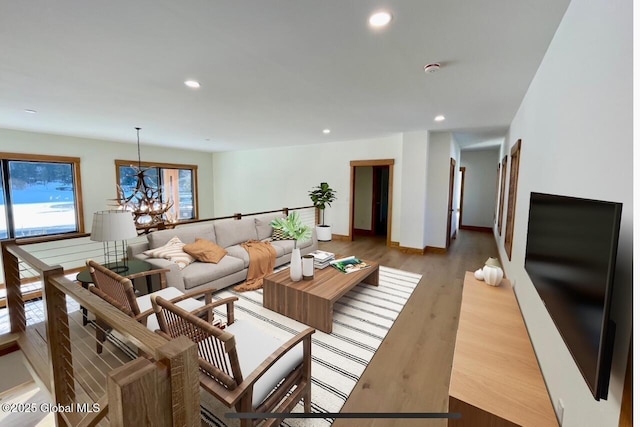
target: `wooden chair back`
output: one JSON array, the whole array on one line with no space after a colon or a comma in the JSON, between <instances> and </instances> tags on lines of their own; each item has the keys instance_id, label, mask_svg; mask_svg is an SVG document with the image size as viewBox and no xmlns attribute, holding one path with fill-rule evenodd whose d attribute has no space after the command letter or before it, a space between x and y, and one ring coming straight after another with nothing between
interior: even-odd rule
<instances>
[{"instance_id":1,"label":"wooden chair back","mask_svg":"<svg viewBox=\"0 0 640 427\"><path fill-rule=\"evenodd\" d=\"M228 390L234 390L244 380L240 367L236 347L235 336L209 323L197 316L160 297L152 298L154 305L162 309L155 309L160 329L167 338L176 338L182 335L187 337L197 344L200 368L202 373Z\"/></svg>"},{"instance_id":2,"label":"wooden chair back","mask_svg":"<svg viewBox=\"0 0 640 427\"><path fill-rule=\"evenodd\" d=\"M241 372L236 343L236 337L228 330L234 328L233 304L237 297L228 297L209 303L200 309L189 312L158 296L153 296L151 300L160 328L159 333L169 339L184 335L197 343L200 368L200 383L203 388L229 407L235 406L236 410L243 413L252 412L256 414L256 418L244 418L240 420L241 427L254 426L263 422L263 427L273 427L280 425L281 419L268 417L270 413L290 412L299 400L303 400L305 413L311 412L311 335L316 331L312 328L308 328L283 343L269 355L251 372ZM253 402L254 387L258 382L284 355L297 348L302 343L302 353L300 363L281 379L272 377L265 386L272 390L261 402ZM229 328L221 329L200 318L198 314L223 305L227 305L227 320ZM250 340L250 335L243 335L242 340ZM249 344L243 351L253 351ZM208 320L213 320L212 316L207 316ZM256 329L256 334L262 333Z\"/></svg>"},{"instance_id":3,"label":"wooden chair back","mask_svg":"<svg viewBox=\"0 0 640 427\"><path fill-rule=\"evenodd\" d=\"M119 309L132 317L135 317L140 314L140 310L136 300L134 288L130 279L122 276L108 269L102 265L92 260L87 260L86 264L89 269L95 287L98 292L91 288L92 291Z\"/></svg>"}]
</instances>

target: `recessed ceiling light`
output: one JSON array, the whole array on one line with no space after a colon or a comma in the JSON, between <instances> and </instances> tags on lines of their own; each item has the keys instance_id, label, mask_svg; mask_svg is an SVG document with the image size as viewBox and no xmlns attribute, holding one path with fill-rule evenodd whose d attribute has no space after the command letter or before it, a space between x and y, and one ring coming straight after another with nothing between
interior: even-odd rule
<instances>
[{"instance_id":1,"label":"recessed ceiling light","mask_svg":"<svg viewBox=\"0 0 640 427\"><path fill-rule=\"evenodd\" d=\"M380 11L373 14L369 17L369 24L373 27L383 27L389 24L393 16L388 12L384 11Z\"/></svg>"},{"instance_id":2,"label":"recessed ceiling light","mask_svg":"<svg viewBox=\"0 0 640 427\"><path fill-rule=\"evenodd\" d=\"M198 88L200 87L200 83L194 80L188 80L184 82L185 85L191 88Z\"/></svg>"},{"instance_id":3,"label":"recessed ceiling light","mask_svg":"<svg viewBox=\"0 0 640 427\"><path fill-rule=\"evenodd\" d=\"M37 113L37 111L32 109L25 109L24 112L26 113L33 114Z\"/></svg>"},{"instance_id":4,"label":"recessed ceiling light","mask_svg":"<svg viewBox=\"0 0 640 427\"><path fill-rule=\"evenodd\" d=\"M434 119L434 121L440 122L445 120L445 116L443 115L437 115Z\"/></svg>"},{"instance_id":5,"label":"recessed ceiling light","mask_svg":"<svg viewBox=\"0 0 640 427\"><path fill-rule=\"evenodd\" d=\"M324 129L322 132L325 134L328 134L332 131L329 129Z\"/></svg>"}]
</instances>

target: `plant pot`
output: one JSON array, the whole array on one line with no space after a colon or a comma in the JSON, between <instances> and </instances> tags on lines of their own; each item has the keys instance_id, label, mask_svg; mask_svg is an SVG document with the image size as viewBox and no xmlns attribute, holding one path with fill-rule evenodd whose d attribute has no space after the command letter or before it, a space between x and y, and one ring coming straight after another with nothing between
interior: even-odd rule
<instances>
[{"instance_id":1,"label":"plant pot","mask_svg":"<svg viewBox=\"0 0 640 427\"><path fill-rule=\"evenodd\" d=\"M332 233L331 226L329 225L319 225L317 226L316 227L316 232L318 241L322 241L324 242L331 241L332 237Z\"/></svg>"},{"instance_id":2,"label":"plant pot","mask_svg":"<svg viewBox=\"0 0 640 427\"><path fill-rule=\"evenodd\" d=\"M290 277L292 281L296 282L302 280L302 262L300 250L299 248L294 248L292 252L290 264Z\"/></svg>"}]
</instances>

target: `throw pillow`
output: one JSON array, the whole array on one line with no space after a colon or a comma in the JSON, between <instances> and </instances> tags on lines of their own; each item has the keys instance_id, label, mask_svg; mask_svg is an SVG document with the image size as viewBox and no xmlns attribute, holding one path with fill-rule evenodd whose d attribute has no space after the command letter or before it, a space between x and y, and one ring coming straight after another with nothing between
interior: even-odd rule
<instances>
[{"instance_id":1,"label":"throw pillow","mask_svg":"<svg viewBox=\"0 0 640 427\"><path fill-rule=\"evenodd\" d=\"M279 229L273 229L273 234L272 232L271 239L272 241L285 240L294 240L286 234L283 230Z\"/></svg>"},{"instance_id":2,"label":"throw pillow","mask_svg":"<svg viewBox=\"0 0 640 427\"><path fill-rule=\"evenodd\" d=\"M227 254L226 250L213 242L205 239L197 238L194 243L187 244L182 248L185 252L195 258L197 261L209 263L217 263Z\"/></svg>"},{"instance_id":3,"label":"throw pillow","mask_svg":"<svg viewBox=\"0 0 640 427\"><path fill-rule=\"evenodd\" d=\"M164 258L179 265L180 270L184 269L188 265L194 262L195 260L192 256L183 251L183 247L186 245L176 236L171 239L163 246L142 252L146 255L153 258Z\"/></svg>"}]
</instances>

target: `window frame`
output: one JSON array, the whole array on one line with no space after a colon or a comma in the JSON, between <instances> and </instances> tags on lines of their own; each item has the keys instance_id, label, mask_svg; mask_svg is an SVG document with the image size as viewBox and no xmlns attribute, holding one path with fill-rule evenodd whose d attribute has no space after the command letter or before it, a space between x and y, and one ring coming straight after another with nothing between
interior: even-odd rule
<instances>
[{"instance_id":1,"label":"window frame","mask_svg":"<svg viewBox=\"0 0 640 427\"><path fill-rule=\"evenodd\" d=\"M116 189L119 184L120 186L120 167L138 167L138 165L143 168L174 169L180 169L191 170L193 179L193 206L194 218L188 219L180 219L178 218L176 222L184 222L195 221L199 219L199 211L198 207L199 203L198 190L198 165L172 163L156 162L129 160L115 159L116 183ZM118 191L116 191L116 201L119 197ZM158 176L162 176L159 170Z\"/></svg>"},{"instance_id":2,"label":"window frame","mask_svg":"<svg viewBox=\"0 0 640 427\"><path fill-rule=\"evenodd\" d=\"M10 197L6 197L10 190L9 186L10 182L5 178L10 178L10 171L2 166L12 161L17 161L39 163L58 163L71 165L74 191L75 217L77 228L75 231L34 236L30 236L27 238L37 241L41 239L45 240L53 236L79 234L83 234L85 229L84 224L84 213L83 206L80 161L80 157L16 153L0 152L0 172L4 175L0 181L2 186L0 189L3 193L6 212L7 232L7 239L16 239L14 225L8 216L12 216L11 209L13 203Z\"/></svg>"}]
</instances>

